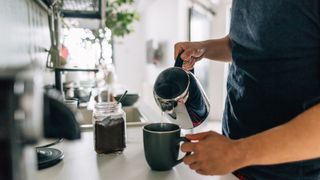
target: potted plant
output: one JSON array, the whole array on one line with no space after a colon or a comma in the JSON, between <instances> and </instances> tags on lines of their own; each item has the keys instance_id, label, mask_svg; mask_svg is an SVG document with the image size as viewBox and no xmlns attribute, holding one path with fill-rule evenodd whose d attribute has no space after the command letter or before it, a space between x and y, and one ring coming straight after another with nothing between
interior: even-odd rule
<instances>
[{"instance_id":1,"label":"potted plant","mask_svg":"<svg viewBox=\"0 0 320 180\"><path fill-rule=\"evenodd\" d=\"M90 38L88 37L84 40L94 43L98 43L100 47L100 52L99 65L104 61L103 52L103 46L107 38L109 40L107 41L111 46L113 53L114 49L114 37L123 37L129 34L134 31L132 25L134 22L139 20L139 14L134 10L132 10L132 6L135 0L109 0L106 4L106 8L105 13L106 21L104 22L105 28L100 28L95 30L91 30L93 36ZM108 37L108 31L111 31L111 37Z\"/></svg>"},{"instance_id":2,"label":"potted plant","mask_svg":"<svg viewBox=\"0 0 320 180\"><path fill-rule=\"evenodd\" d=\"M133 32L132 23L138 20L139 20L139 16L137 12L133 10L129 9L133 6L131 6L134 2L134 0L111 0L107 2L106 10L105 15L106 13L106 19L105 23L106 27L110 29L112 33L112 35L118 37L122 37L132 32Z\"/></svg>"}]
</instances>

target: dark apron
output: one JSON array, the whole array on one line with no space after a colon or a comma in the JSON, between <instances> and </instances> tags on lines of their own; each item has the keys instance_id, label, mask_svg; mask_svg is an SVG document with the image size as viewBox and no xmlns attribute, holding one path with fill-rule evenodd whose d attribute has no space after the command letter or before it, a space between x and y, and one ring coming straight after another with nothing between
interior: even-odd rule
<instances>
[{"instance_id":1,"label":"dark apron","mask_svg":"<svg viewBox=\"0 0 320 180\"><path fill-rule=\"evenodd\" d=\"M227 96L223 121L223 134L233 139L244 138L285 123L289 121L310 107L320 102L320 5L320 0L314 0L303 1L298 0L233 0L231 26L229 35L232 41L232 50L233 62L230 67L227 85ZM234 172L239 179L278 180L284 179L293 180L307 180L320 179L320 159L266 166L253 166L244 168Z\"/></svg>"}]
</instances>

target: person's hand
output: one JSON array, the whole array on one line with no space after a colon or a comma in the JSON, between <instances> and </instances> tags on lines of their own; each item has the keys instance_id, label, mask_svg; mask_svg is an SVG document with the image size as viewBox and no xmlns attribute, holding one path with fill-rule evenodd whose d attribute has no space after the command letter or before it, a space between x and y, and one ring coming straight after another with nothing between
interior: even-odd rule
<instances>
[{"instance_id":1,"label":"person's hand","mask_svg":"<svg viewBox=\"0 0 320 180\"><path fill-rule=\"evenodd\" d=\"M244 153L238 145L237 140L233 140L212 131L195 134L186 136L187 139L191 140L191 142L186 142L182 144L181 149L184 152L192 152L192 154L184 158L183 162L198 173L204 175L221 175L225 174L230 173L240 168L245 166L243 161L244 157Z\"/></svg>"},{"instance_id":2,"label":"person's hand","mask_svg":"<svg viewBox=\"0 0 320 180\"><path fill-rule=\"evenodd\" d=\"M176 44L175 43L174 52L174 58L176 59L179 54L182 53L181 55L181 59L184 61L183 65L183 69L189 70L193 69L194 65L197 61L201 60L204 55L206 51L205 47L204 47L203 43L199 42L180 42Z\"/></svg>"}]
</instances>

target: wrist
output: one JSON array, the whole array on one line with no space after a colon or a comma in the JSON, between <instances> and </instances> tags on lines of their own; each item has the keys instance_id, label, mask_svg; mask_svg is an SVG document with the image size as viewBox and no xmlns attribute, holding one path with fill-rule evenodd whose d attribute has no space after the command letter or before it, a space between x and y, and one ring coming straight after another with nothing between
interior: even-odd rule
<instances>
[{"instance_id":1,"label":"wrist","mask_svg":"<svg viewBox=\"0 0 320 180\"><path fill-rule=\"evenodd\" d=\"M245 138L244 139L234 140L234 148L233 148L235 152L235 156L237 169L239 169L248 166L252 165L252 157L250 155L250 145L249 147Z\"/></svg>"},{"instance_id":2,"label":"wrist","mask_svg":"<svg viewBox=\"0 0 320 180\"><path fill-rule=\"evenodd\" d=\"M209 46L207 41L202 41L198 42L199 44L199 49L203 51L204 52L202 56L202 57L207 58L208 58L206 55L209 47L211 46Z\"/></svg>"}]
</instances>

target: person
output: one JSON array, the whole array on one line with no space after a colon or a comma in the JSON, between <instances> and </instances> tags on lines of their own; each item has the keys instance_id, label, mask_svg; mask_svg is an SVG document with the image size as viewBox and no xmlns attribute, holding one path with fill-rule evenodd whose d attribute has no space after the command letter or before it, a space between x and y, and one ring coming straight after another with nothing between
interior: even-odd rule
<instances>
[{"instance_id":1,"label":"person","mask_svg":"<svg viewBox=\"0 0 320 180\"><path fill-rule=\"evenodd\" d=\"M180 42L175 45L175 58L181 53L181 57L184 61L183 68L189 70L193 68L195 63L203 58L226 62L230 62L227 84L227 95L223 118L222 135L212 131L195 134L186 136L191 142L182 143L182 151L193 153L184 158L184 163L199 174L208 175L220 175L233 172L240 179L276 180L281 179L291 180L306 179L320 179L320 58L320 0L314 0L303 1L299 0L233 0L231 12L231 25L229 34L225 38L195 42Z\"/></svg>"}]
</instances>

